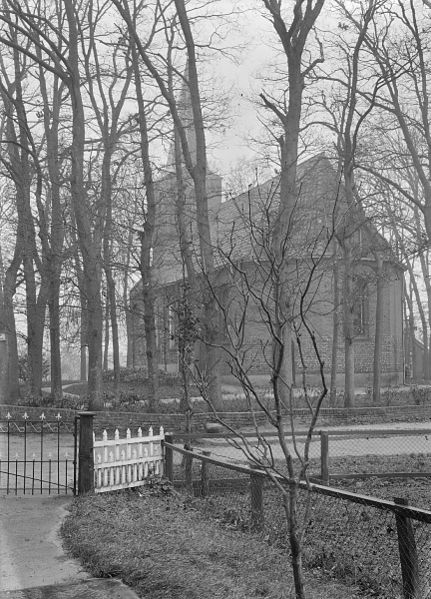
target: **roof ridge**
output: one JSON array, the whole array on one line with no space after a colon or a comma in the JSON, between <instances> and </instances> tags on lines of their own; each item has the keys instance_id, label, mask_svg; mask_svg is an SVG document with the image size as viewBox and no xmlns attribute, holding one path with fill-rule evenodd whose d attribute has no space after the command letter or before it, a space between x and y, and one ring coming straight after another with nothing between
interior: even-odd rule
<instances>
[{"instance_id":1,"label":"roof ridge","mask_svg":"<svg viewBox=\"0 0 431 599\"><path fill-rule=\"evenodd\" d=\"M250 184L247 189L231 197L227 197L222 203L222 205L230 202L234 202L244 195L249 193L254 190L269 184L279 177L279 172L273 176L260 183L254 184ZM320 152L307 158L302 161L297 163L297 168L306 168L307 163L322 159L326 159L329 163L329 159L324 150Z\"/></svg>"}]
</instances>

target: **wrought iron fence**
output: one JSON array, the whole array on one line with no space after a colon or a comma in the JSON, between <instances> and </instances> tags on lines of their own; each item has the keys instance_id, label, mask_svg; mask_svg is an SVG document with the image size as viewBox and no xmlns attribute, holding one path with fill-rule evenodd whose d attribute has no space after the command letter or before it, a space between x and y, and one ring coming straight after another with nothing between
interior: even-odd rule
<instances>
[{"instance_id":1,"label":"wrought iron fence","mask_svg":"<svg viewBox=\"0 0 431 599\"><path fill-rule=\"evenodd\" d=\"M0 490L9 494L60 494L75 493L75 488L77 459L76 452L76 421L63 421L60 415L54 420L47 420L43 413L38 420L30 420L25 413L21 420L12 419L9 414L5 420L0 421Z\"/></svg>"}]
</instances>

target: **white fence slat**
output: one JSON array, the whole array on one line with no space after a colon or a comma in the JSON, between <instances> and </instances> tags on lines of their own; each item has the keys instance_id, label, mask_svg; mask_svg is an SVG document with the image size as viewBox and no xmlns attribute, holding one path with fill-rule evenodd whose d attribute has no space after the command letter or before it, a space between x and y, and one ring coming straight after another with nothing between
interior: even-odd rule
<instances>
[{"instance_id":1,"label":"white fence slat","mask_svg":"<svg viewBox=\"0 0 431 599\"><path fill-rule=\"evenodd\" d=\"M102 440L94 440L94 470L95 492L101 492L137 486L144 484L145 479L153 473L160 477L163 473L162 450L161 442L164 438L164 431L162 426L158 435L154 435L153 427L149 428L147 436L143 436L143 428L139 427L136 437L132 437L131 430L127 429L125 438L121 438L119 430L115 430L114 439L109 439L107 431L103 431Z\"/></svg>"}]
</instances>

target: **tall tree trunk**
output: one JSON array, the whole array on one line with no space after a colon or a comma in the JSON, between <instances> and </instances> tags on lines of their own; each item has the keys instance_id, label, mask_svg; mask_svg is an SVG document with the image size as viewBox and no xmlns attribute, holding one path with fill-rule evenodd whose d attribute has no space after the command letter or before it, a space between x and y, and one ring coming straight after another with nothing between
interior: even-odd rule
<instances>
[{"instance_id":1,"label":"tall tree trunk","mask_svg":"<svg viewBox=\"0 0 431 599\"><path fill-rule=\"evenodd\" d=\"M129 226L128 236L126 250L126 257L124 263L122 298L123 308L125 312L127 343L127 348L126 365L128 369L134 367L134 345L133 340L134 336L133 317L131 310L129 288L129 274L131 254L131 249L133 241L133 231L131 226Z\"/></svg>"},{"instance_id":2,"label":"tall tree trunk","mask_svg":"<svg viewBox=\"0 0 431 599\"><path fill-rule=\"evenodd\" d=\"M134 320L133 315L130 308L126 302L125 307L126 328L127 336L127 351L126 364L128 369L134 368L135 364L135 360L134 351L135 347L134 340L134 332L135 334L134 325Z\"/></svg>"},{"instance_id":3,"label":"tall tree trunk","mask_svg":"<svg viewBox=\"0 0 431 599\"><path fill-rule=\"evenodd\" d=\"M109 335L110 323L109 301L107 297L105 306L104 329L104 340L103 363L103 369L106 373L109 367L109 351L110 333ZM115 379L115 373L114 376Z\"/></svg>"},{"instance_id":4,"label":"tall tree trunk","mask_svg":"<svg viewBox=\"0 0 431 599\"><path fill-rule=\"evenodd\" d=\"M86 295L84 289L84 277L77 250L74 257L76 275L78 282L80 306L80 328L79 332L80 340L80 382L88 381L88 312Z\"/></svg>"},{"instance_id":5,"label":"tall tree trunk","mask_svg":"<svg viewBox=\"0 0 431 599\"><path fill-rule=\"evenodd\" d=\"M50 352L51 356L50 360L51 382L51 394L57 402L62 400L62 381L61 358L60 335L60 301L59 297L60 293L59 287L56 281L51 281L50 298L48 304L50 328Z\"/></svg>"},{"instance_id":6,"label":"tall tree trunk","mask_svg":"<svg viewBox=\"0 0 431 599\"><path fill-rule=\"evenodd\" d=\"M405 375L406 382L411 381L414 377L417 356L416 355L415 330L415 326L413 306L413 294L411 286L408 291L406 284L404 287L404 317L406 325L405 332L405 366L406 370Z\"/></svg>"},{"instance_id":7,"label":"tall tree trunk","mask_svg":"<svg viewBox=\"0 0 431 599\"><path fill-rule=\"evenodd\" d=\"M150 157L150 145L148 132L147 117L139 65L139 59L136 44L132 40L132 55L134 79L139 116L140 151L143 168L147 203L144 218L143 230L139 233L140 243L140 271L142 279L142 291L147 371L148 375L149 407L151 411L156 411L158 404L159 375L158 370L158 356L156 338L155 307L155 300L152 262L154 245L156 207L156 201L152 168Z\"/></svg>"},{"instance_id":8,"label":"tall tree trunk","mask_svg":"<svg viewBox=\"0 0 431 599\"><path fill-rule=\"evenodd\" d=\"M86 296L88 319L87 339L88 343L88 391L89 409L99 409L103 408L102 393L102 344L103 314L100 294L101 278L101 265L98 258L99 250L92 234L87 196L84 181L85 116L81 92L81 82L79 70L78 35L78 29L75 10L76 6L75 0L65 3L65 8L69 32L69 72L68 85L71 97L72 115L71 177L70 178L72 203L75 215L79 244L82 258L84 285L84 291Z\"/></svg>"},{"instance_id":9,"label":"tall tree trunk","mask_svg":"<svg viewBox=\"0 0 431 599\"><path fill-rule=\"evenodd\" d=\"M45 314L48 296L46 274L44 264L38 258L38 252L36 244L34 223L31 204L31 196L32 170L30 166L30 128L27 121L26 108L23 93L22 81L24 76L20 61L20 53L16 46L13 51L15 99L12 106L9 93L2 87L7 117L7 132L9 140L9 156L13 166L16 203L18 216L18 228L17 235L21 237L26 296L27 340L29 376L29 393L35 397L40 397L42 393L42 361L43 337L45 322ZM37 167L36 205L41 195L41 175ZM36 279L37 269L41 278L38 293ZM17 35L14 29L10 28L11 37L17 42ZM32 151L33 159L37 162L37 158ZM19 132L15 132L15 121ZM41 232L42 246L43 242L42 236L45 232Z\"/></svg>"},{"instance_id":10,"label":"tall tree trunk","mask_svg":"<svg viewBox=\"0 0 431 599\"><path fill-rule=\"evenodd\" d=\"M333 256L334 260L333 273L333 312L332 335L331 369L330 390L330 394L329 403L332 408L336 404L337 384L338 349L339 339L339 327L340 323L339 312L340 297L339 286L339 269L337 251L335 244Z\"/></svg>"},{"instance_id":11,"label":"tall tree trunk","mask_svg":"<svg viewBox=\"0 0 431 599\"><path fill-rule=\"evenodd\" d=\"M0 247L0 285L1 291L0 314L0 332L4 333L6 338L7 358L7 368L5 374L5 381L2 381L2 394L0 398L0 403L8 403L15 404L19 397L18 355L15 318L13 300L16 290L17 282L17 274L21 261L21 250L19 240L17 239L13 257L9 266L5 272L2 254Z\"/></svg>"},{"instance_id":12,"label":"tall tree trunk","mask_svg":"<svg viewBox=\"0 0 431 599\"><path fill-rule=\"evenodd\" d=\"M383 275L383 260L380 252L376 252L376 304L375 327L374 347L373 366L373 403L377 406L380 402L382 360L383 326L383 310L384 306L383 299L384 284Z\"/></svg>"},{"instance_id":13,"label":"tall tree trunk","mask_svg":"<svg viewBox=\"0 0 431 599\"><path fill-rule=\"evenodd\" d=\"M196 276L192 253L192 244L189 233L190 228L186 213L186 199L181 147L177 128L174 126L174 145L176 186L176 211L183 276L182 295L183 312L187 313L189 319L197 317L198 311L197 301L200 295L197 285ZM193 331L186 330L189 326L183 323L180 327L181 333L178 341L179 357L179 367L182 384L182 393L180 405L181 412L186 415L186 432L192 433L192 410L190 400L190 382L194 356L201 356L201 343L193 338ZM187 322L187 318L182 314L183 319ZM199 368L204 367L200 363Z\"/></svg>"},{"instance_id":14,"label":"tall tree trunk","mask_svg":"<svg viewBox=\"0 0 431 599\"><path fill-rule=\"evenodd\" d=\"M109 303L109 315L111 327L112 337L113 365L114 373L115 391L116 395L119 391L120 375L120 353L119 332L117 310L116 285L112 273L112 269L109 269L107 276L107 283Z\"/></svg>"},{"instance_id":15,"label":"tall tree trunk","mask_svg":"<svg viewBox=\"0 0 431 599\"><path fill-rule=\"evenodd\" d=\"M354 328L352 304L354 300L353 295L352 272L352 252L349 241L347 241L344 248L344 260L343 279L344 287L343 291L344 333L345 376L344 397L344 407L349 408L354 405L355 395L355 366L354 361L355 357L354 346Z\"/></svg>"},{"instance_id":16,"label":"tall tree trunk","mask_svg":"<svg viewBox=\"0 0 431 599\"><path fill-rule=\"evenodd\" d=\"M422 301L423 301L417 283L413 267L409 259L405 260L408 269L411 287L415 298L422 329L422 342L424 346L423 366L422 371L422 375L425 380L429 380L429 371L430 373L428 356L429 348L428 322L425 314L425 310Z\"/></svg>"},{"instance_id":17,"label":"tall tree trunk","mask_svg":"<svg viewBox=\"0 0 431 599\"><path fill-rule=\"evenodd\" d=\"M58 402L62 400L61 334L60 311L60 302L61 270L63 259L64 229L63 212L61 198L62 177L61 172L59 141L59 134L60 116L64 86L59 77L55 75L48 91L45 71L39 63L39 76L38 80L43 102L43 113L44 131L46 139L47 164L49 183L49 188L48 192L51 205L51 216L50 235L46 234L45 254L47 276L49 283L48 302L50 339L51 395ZM61 28L62 15L60 10L57 15L57 25ZM41 49L37 45L36 53L40 61L43 61ZM50 101L50 91L53 97ZM48 222L46 228L48 234Z\"/></svg>"},{"instance_id":18,"label":"tall tree trunk","mask_svg":"<svg viewBox=\"0 0 431 599\"><path fill-rule=\"evenodd\" d=\"M104 139L104 155L102 169L102 197L104 202L106 202L106 216L103 241L104 267L106 282L106 300L107 304L106 309L105 348L104 362L107 362L107 355L106 338L109 342L109 319L111 323L114 381L114 392L116 397L118 396L120 380L120 357L118 327L117 312L116 285L112 270L111 248L112 240L112 183L111 176L112 154L112 144L110 139Z\"/></svg>"},{"instance_id":19,"label":"tall tree trunk","mask_svg":"<svg viewBox=\"0 0 431 599\"><path fill-rule=\"evenodd\" d=\"M207 158L205 133L197 69L196 48L185 5L184 0L174 0L179 22L184 36L187 51L188 69L188 84L193 120L194 139L196 144L196 156L191 155L190 148L187 144L185 132L178 128L178 132L181 137L182 148L186 166L193 180L195 196L197 228L199 239L199 252L203 270L201 293L202 306L201 319L203 337L202 354L202 370L209 399L214 409L219 410L222 404L221 371L221 330L220 313L214 293L216 286L213 250L211 241L208 208L207 179Z\"/></svg>"}]
</instances>

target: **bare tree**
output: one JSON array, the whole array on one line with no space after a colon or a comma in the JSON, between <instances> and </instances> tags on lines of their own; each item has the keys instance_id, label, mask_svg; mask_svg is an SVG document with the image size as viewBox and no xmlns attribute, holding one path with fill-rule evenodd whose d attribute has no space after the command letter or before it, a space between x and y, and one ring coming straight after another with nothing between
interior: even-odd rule
<instances>
[{"instance_id":1,"label":"bare tree","mask_svg":"<svg viewBox=\"0 0 431 599\"><path fill-rule=\"evenodd\" d=\"M288 315L291 290L289 286L288 265L283 263L283 248L290 234L291 215L294 209L297 196L297 165L299 153L299 138L301 122L302 99L308 76L323 58L321 55L303 67L304 52L308 38L324 5L324 0L306 1L296 0L289 14L289 20L284 18L282 12L282 3L274 0L263 0L263 4L272 23L286 60L288 83L285 101L277 102L262 92L261 97L264 104L278 120L283 133L279 139L281 159L280 194L281 201L278 210L277 226L273 238L274 250L277 267L286 272L279 280L280 286L274 290L277 297L283 297L286 303L284 315L276 325L277 330L274 349L276 356L283 366L277 379L277 394L285 398L292 390L291 348L293 331Z\"/></svg>"},{"instance_id":2,"label":"bare tree","mask_svg":"<svg viewBox=\"0 0 431 599\"><path fill-rule=\"evenodd\" d=\"M220 348L233 376L241 386L248 408L254 419L257 441L253 442L236 429L226 425L205 389L201 388L202 394L212 408L214 417L234 435L233 443L240 448L253 465L266 471L281 494L287 523L296 598L306 597L302 569L302 542L308 510L303 516L298 510L298 480L308 480L309 447L322 404L327 394L324 359L319 348L318 334L320 309L331 306L330 280L332 276L331 246L335 240L332 214L334 207L324 200L324 192L316 198L304 190L298 192L296 207L291 214L290 230L296 231L285 242L282 255L275 253L272 237L277 230L277 205L281 199L281 188L276 180L264 185L259 185L232 201L238 215L220 238L218 277L211 287L222 315L224 338ZM289 316L293 332L293 338L301 369L301 387L309 418L305 444L301 448L295 435L294 411L295 401L292 393L287 398L279 392L279 380L283 375L283 365L278 353L286 351L285 338L279 339L279 321L286 318L284 298L275 292L286 272L279 267L278 261L280 257L290 265L288 272L292 288L289 305ZM282 465L274 459L271 443L259 426L256 411L264 412L266 422L277 434L276 438L283 454ZM254 382L255 364L264 364L268 372L270 398ZM319 390L316 395L310 394L310 380L308 370L316 367ZM318 162L311 161L310 171L319 168ZM330 193L330 198L336 204L336 194ZM325 212L328 217L326 221L321 217ZM281 473L283 483L277 477ZM251 341L257 336L259 341Z\"/></svg>"},{"instance_id":3,"label":"bare tree","mask_svg":"<svg viewBox=\"0 0 431 599\"><path fill-rule=\"evenodd\" d=\"M17 234L20 239L20 252L23 264L26 294L27 338L29 377L29 392L36 397L41 396L42 376L42 356L43 334L45 323L45 313L48 297L48 286L46 266L47 248L45 243L47 231L44 219L44 210L41 204L42 186L42 177L37 152L29 125L24 94L23 82L28 70L27 62L22 60L18 50L13 47L11 56L13 80L10 80L3 61L2 66L2 80L0 90L6 114L7 126L5 132L9 156L8 170L15 187L15 197L18 220ZM39 253L36 242L36 234L31 205L32 186L34 190L41 223L40 232L43 250ZM16 43L17 37L13 27L8 27L11 37ZM43 284L38 286L37 276L41 278Z\"/></svg>"},{"instance_id":4,"label":"bare tree","mask_svg":"<svg viewBox=\"0 0 431 599\"><path fill-rule=\"evenodd\" d=\"M93 227L92 219L94 207L91 203L86 185L84 160L86 137L86 117L83 98L80 50L81 38L86 28L81 25L86 13L74 2L64 2L64 18L59 25L44 19L36 21L31 6L27 3L18 3L13 0L5 0L0 19L14 33L9 37L1 35L1 42L43 69L59 78L68 90L72 115L70 157L70 194L76 224L78 241L82 262L84 292L88 317L87 336L89 368L88 385L88 393L90 408L100 408L102 404L101 386L102 360L102 307L100 295L101 276L100 249L100 239ZM98 220L103 222L105 207L103 203L97 207L99 211ZM62 50L64 46L68 47L67 57ZM49 27L49 36L44 29L45 25ZM93 2L85 10L92 10Z\"/></svg>"},{"instance_id":5,"label":"bare tree","mask_svg":"<svg viewBox=\"0 0 431 599\"><path fill-rule=\"evenodd\" d=\"M141 39L127 9L127 4L120 0L114 0L115 5L128 27L130 35L134 41L144 67L157 83L164 99L168 106L180 141L183 160L187 171L193 183L198 237L198 252L200 268L205 276L200 279L205 280L207 276L211 277L214 270L213 248L211 242L208 212L207 167L205 132L197 69L196 48L190 23L184 2L180 1L174 3L181 32L185 43L188 67L186 83L190 96L192 112L192 145L187 134L188 127L181 118L176 99L171 93L165 74L151 57L147 46ZM217 318L217 308L208 289L204 287L201 292L202 311L200 315L203 344L201 350L200 370L210 388L215 401L221 401L220 359L217 346L218 325Z\"/></svg>"},{"instance_id":6,"label":"bare tree","mask_svg":"<svg viewBox=\"0 0 431 599\"><path fill-rule=\"evenodd\" d=\"M120 378L120 365L116 286L112 263L113 205L113 179L115 171L113 163L122 136L129 125L128 121L121 123L120 118L126 102L132 78L132 70L127 48L123 57L124 50L117 40L110 42L108 56L104 45L104 56L100 57L100 36L97 31L99 23L103 20L106 10L99 10L90 3L86 22L88 26L87 40L81 36L82 53L84 58L88 94L100 134L101 158L100 198L95 202L100 207L94 220L93 231L93 239L96 247L103 247L103 264L106 280L106 298L112 333L112 337L115 393L118 393ZM106 36L105 30L102 36ZM110 330L108 325L106 331Z\"/></svg>"}]
</instances>

